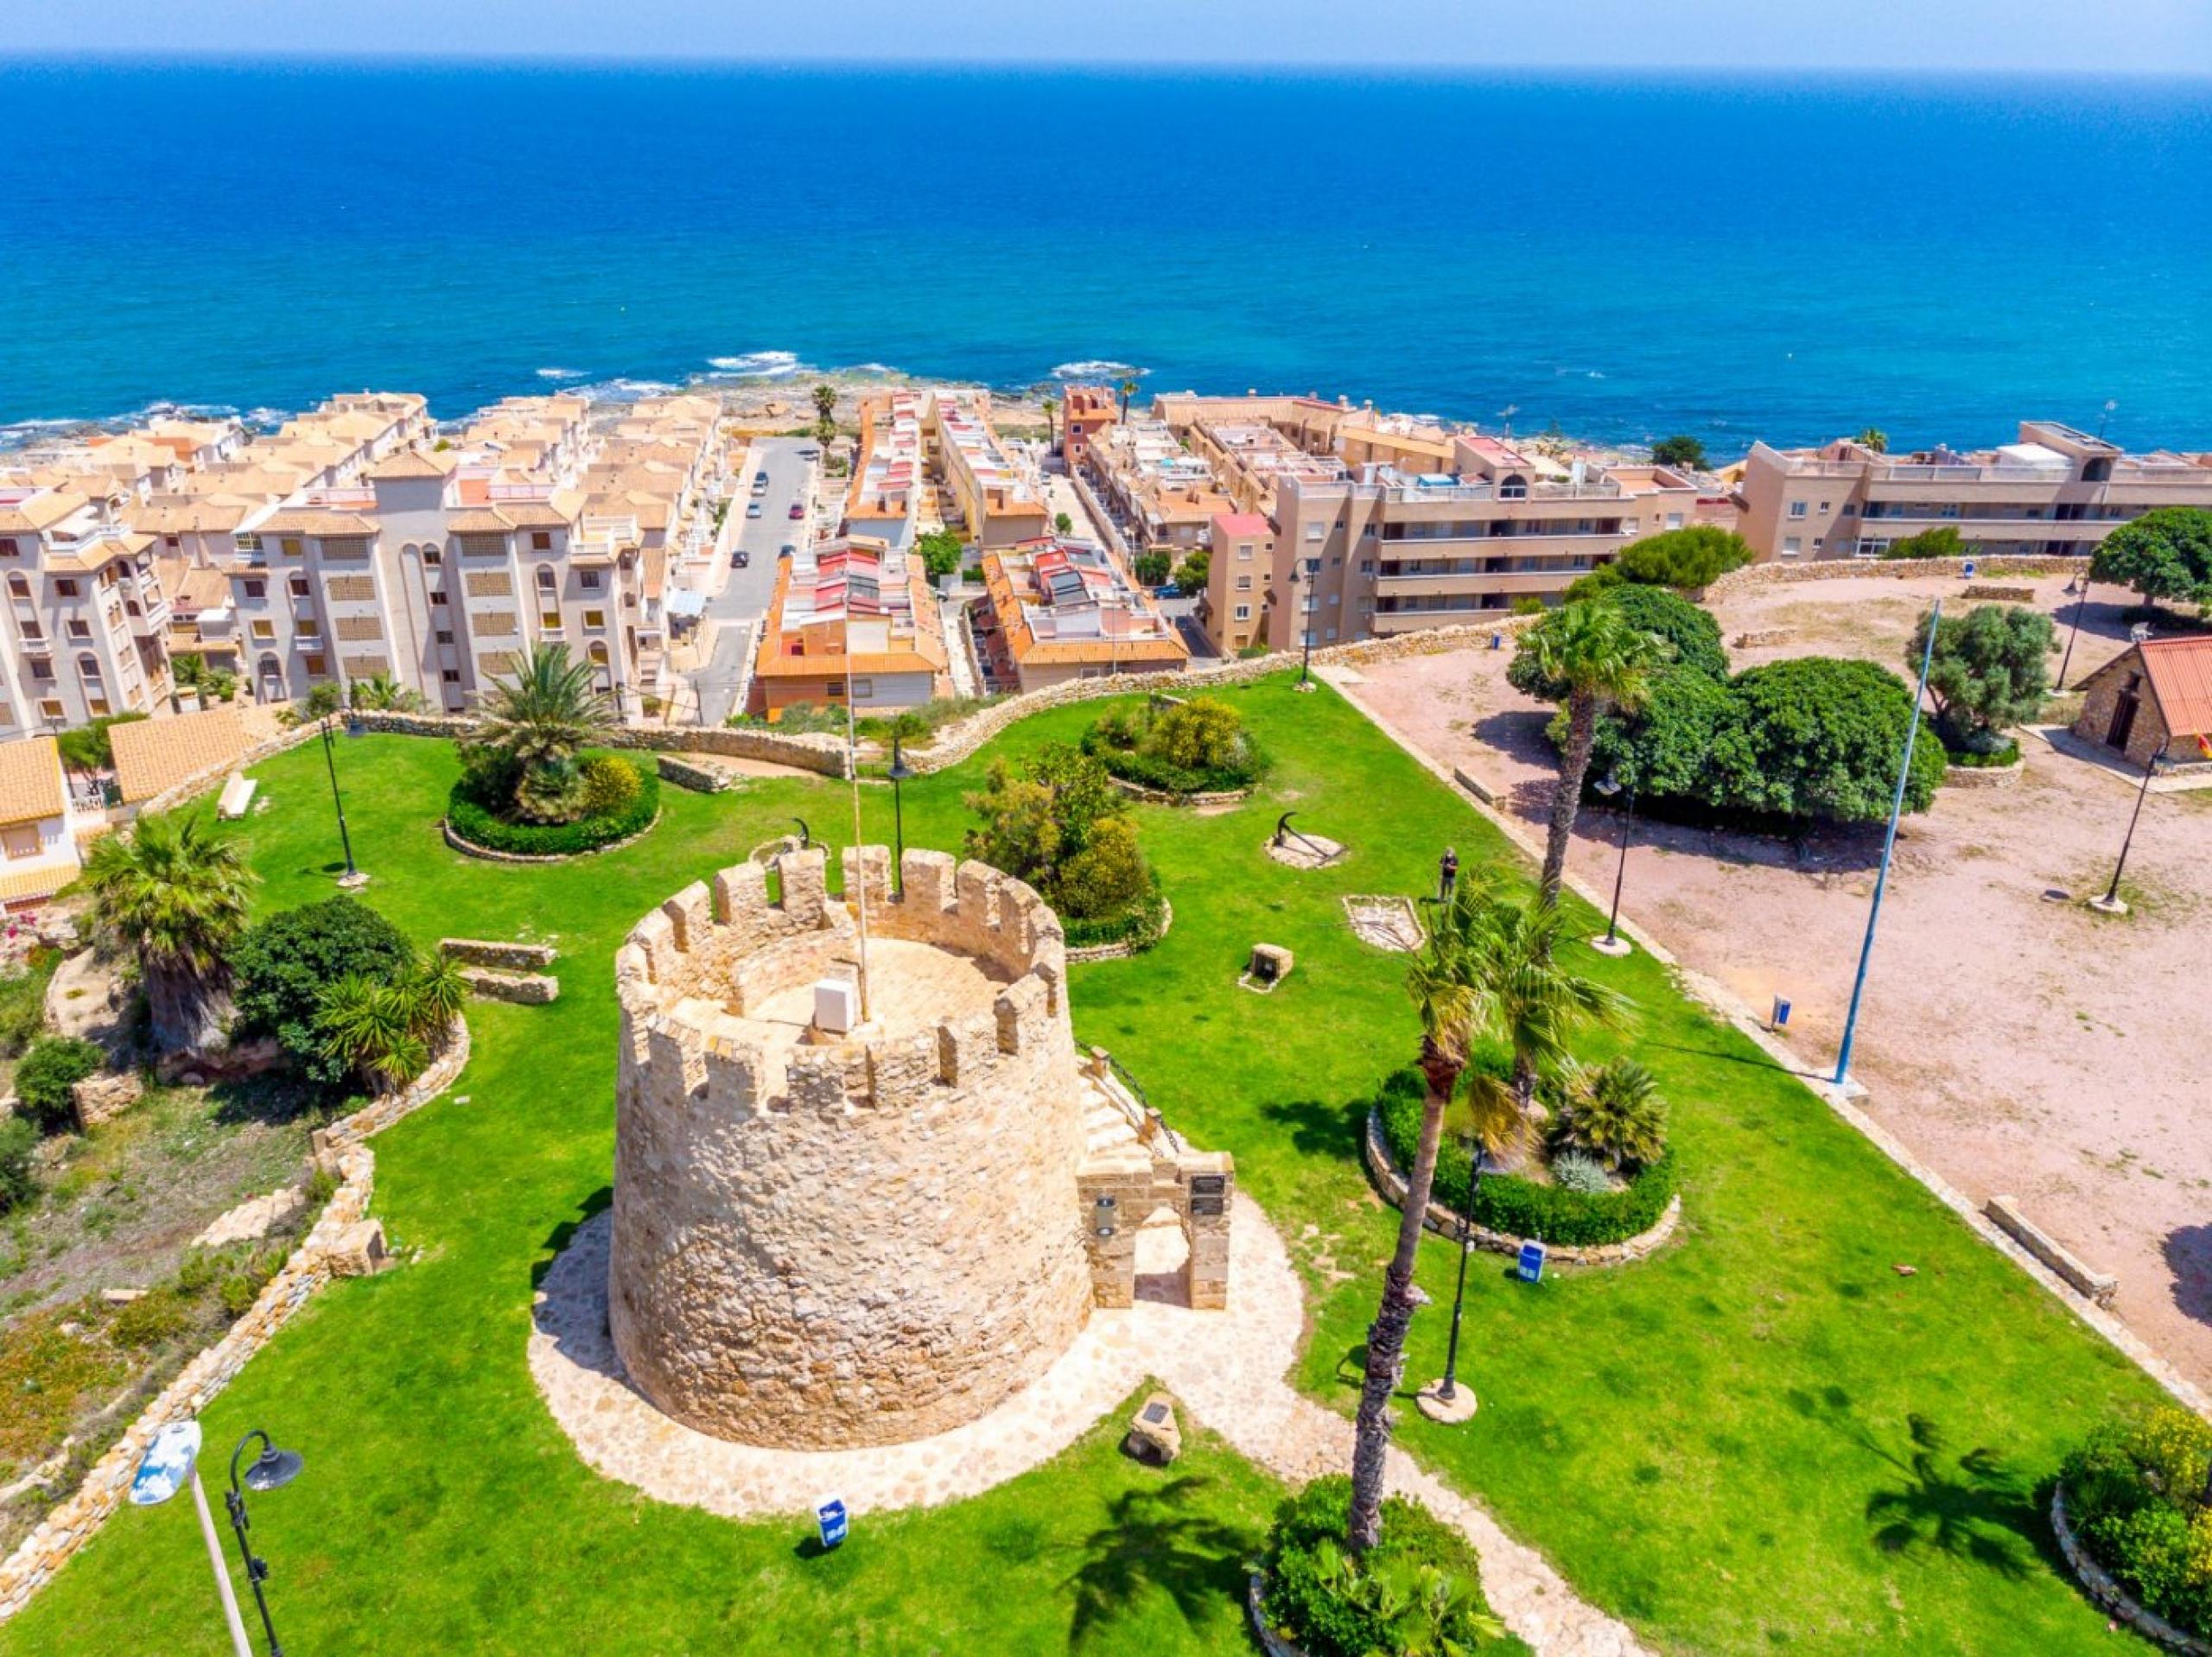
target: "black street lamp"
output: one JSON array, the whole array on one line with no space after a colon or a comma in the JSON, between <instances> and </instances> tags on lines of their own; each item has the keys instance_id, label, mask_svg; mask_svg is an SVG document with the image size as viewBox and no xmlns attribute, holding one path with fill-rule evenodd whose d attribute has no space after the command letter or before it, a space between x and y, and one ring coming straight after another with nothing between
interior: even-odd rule
<instances>
[{"instance_id":1,"label":"black street lamp","mask_svg":"<svg viewBox=\"0 0 2212 1657\"><path fill-rule=\"evenodd\" d=\"M1592 940L1592 947L1606 955L1618 955L1629 954L1632 947L1618 936L1618 917L1624 880L1625 860L1631 832L1636 795L1633 785L1626 785L1626 809L1623 816L1616 878L1606 931L1602 938ZM1595 784L1598 792L1609 800L1624 790L1624 785L1616 775L1611 774Z\"/></svg>"},{"instance_id":2,"label":"black street lamp","mask_svg":"<svg viewBox=\"0 0 2212 1657\"><path fill-rule=\"evenodd\" d=\"M2118 860L2107 891L2101 898L2091 900L2091 906L2107 913L2120 915L2126 913L2128 905L2119 896L2118 890L2136 828L2151 781L2164 760L2170 738L2162 741L2145 765L2143 778Z\"/></svg>"},{"instance_id":3,"label":"black street lamp","mask_svg":"<svg viewBox=\"0 0 2212 1657\"><path fill-rule=\"evenodd\" d=\"M230 1489L226 1496L226 1504L268 1641L270 1657L283 1657L283 1647L274 1630L263 1586L268 1573L266 1563L253 1554L248 1538L249 1521L241 1482L239 1461L249 1444L258 1438L261 1451L242 1476L244 1487L258 1492L276 1489L292 1482L302 1470L302 1458L298 1453L276 1447L264 1432L256 1429L245 1433L234 1450L230 1466Z\"/></svg>"},{"instance_id":4,"label":"black street lamp","mask_svg":"<svg viewBox=\"0 0 2212 1657\"><path fill-rule=\"evenodd\" d=\"M903 895L903 814L901 784L915 774L903 761L901 738L895 732L893 738L893 752L887 776L893 788L894 807L894 860L893 869L894 888Z\"/></svg>"},{"instance_id":5,"label":"black street lamp","mask_svg":"<svg viewBox=\"0 0 2212 1657\"><path fill-rule=\"evenodd\" d=\"M2080 577L2080 589L2065 650L2055 688L2061 695L2065 691L2067 676L2075 644L2081 627L2091 583L2085 570Z\"/></svg>"},{"instance_id":6,"label":"black street lamp","mask_svg":"<svg viewBox=\"0 0 2212 1657\"><path fill-rule=\"evenodd\" d=\"M321 732L346 867L340 884L354 887L363 884L364 879L355 864L340 788L335 771L332 726L337 717L334 714L325 718ZM358 737L362 728L358 719L349 714L346 721L348 738Z\"/></svg>"}]
</instances>

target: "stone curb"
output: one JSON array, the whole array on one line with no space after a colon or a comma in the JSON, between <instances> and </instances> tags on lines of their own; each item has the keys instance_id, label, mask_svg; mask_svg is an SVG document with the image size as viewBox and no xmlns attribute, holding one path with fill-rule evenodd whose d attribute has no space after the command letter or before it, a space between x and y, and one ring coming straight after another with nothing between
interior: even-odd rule
<instances>
[{"instance_id":1,"label":"stone curb","mask_svg":"<svg viewBox=\"0 0 2212 1657\"><path fill-rule=\"evenodd\" d=\"M2091 1601L2152 1641L2191 1657L2212 1657L2212 1643L2183 1632L2138 1603L2110 1573L2096 1564L2071 1527L2065 1505L2063 1484L2054 1488L2050 1516L2061 1550Z\"/></svg>"},{"instance_id":2,"label":"stone curb","mask_svg":"<svg viewBox=\"0 0 2212 1657\"><path fill-rule=\"evenodd\" d=\"M467 1063L471 1047L465 1019L457 1019L442 1052L425 1073L401 1094L385 1095L315 1135L317 1163L338 1171L342 1181L309 1232L246 1311L216 1342L193 1357L94 1463L75 1492L57 1504L0 1565L0 1622L16 1615L121 1505L140 1459L161 1426L197 1416L334 1274L352 1228L365 1219L373 1189L374 1156L363 1141L445 1090Z\"/></svg>"},{"instance_id":3,"label":"stone curb","mask_svg":"<svg viewBox=\"0 0 2212 1657\"><path fill-rule=\"evenodd\" d=\"M1595 1267L1622 1265L1644 1260L1670 1241L1679 1223L1681 1204L1680 1192L1675 1193L1657 1222L1647 1230L1614 1244L1589 1245L1544 1244L1547 1263ZM1370 1108L1363 1140L1366 1165L1384 1197L1393 1207L1402 1208L1408 1182L1396 1171L1382 1133L1379 1110ZM1524 1240L1470 1222L1467 1237L1478 1248L1508 1255L1517 1255ZM1448 1241L1455 1241L1462 1216L1432 1198L1424 1217L1424 1226Z\"/></svg>"},{"instance_id":4,"label":"stone curb","mask_svg":"<svg viewBox=\"0 0 2212 1657\"><path fill-rule=\"evenodd\" d=\"M1237 790L1207 792L1180 793L1152 788L1109 774L1109 781L1120 793L1141 803L1181 808L1211 807L1241 803L1251 798L1257 784Z\"/></svg>"},{"instance_id":5,"label":"stone curb","mask_svg":"<svg viewBox=\"0 0 2212 1657\"><path fill-rule=\"evenodd\" d=\"M526 854L508 853L483 847L463 837L447 818L441 817L440 827L448 847L472 858L493 862L527 865L546 865L565 863L621 850L640 841L658 825L661 813L658 809L652 819L634 833L614 842L569 854Z\"/></svg>"}]
</instances>

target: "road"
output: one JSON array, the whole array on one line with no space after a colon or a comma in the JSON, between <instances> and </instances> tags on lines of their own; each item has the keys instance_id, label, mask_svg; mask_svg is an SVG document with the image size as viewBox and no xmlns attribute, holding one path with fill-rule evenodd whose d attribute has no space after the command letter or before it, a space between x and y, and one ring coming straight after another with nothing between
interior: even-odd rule
<instances>
[{"instance_id":1,"label":"road","mask_svg":"<svg viewBox=\"0 0 2212 1657\"><path fill-rule=\"evenodd\" d=\"M785 545L802 546L811 533L811 521L790 517L792 505L810 505L817 463L803 458L801 451L816 448L810 439L763 438L753 443L753 469L769 475L766 493L754 498L751 476L739 478L729 511L738 527L733 545L747 554L747 568L726 569L724 584L709 602L707 613L715 625L715 644L709 663L692 676L702 723L718 726L732 713L739 682L772 591L780 550ZM747 517L747 507L757 499L762 510L759 518Z\"/></svg>"}]
</instances>

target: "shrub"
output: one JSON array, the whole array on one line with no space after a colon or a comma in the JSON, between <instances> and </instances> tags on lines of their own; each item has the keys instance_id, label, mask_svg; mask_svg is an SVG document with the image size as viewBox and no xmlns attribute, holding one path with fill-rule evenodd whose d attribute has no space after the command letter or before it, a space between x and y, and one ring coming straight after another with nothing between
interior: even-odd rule
<instances>
[{"instance_id":1,"label":"shrub","mask_svg":"<svg viewBox=\"0 0 2212 1657\"><path fill-rule=\"evenodd\" d=\"M1587 775L1594 782L1612 775L1647 801L1665 798L1701 799L1712 792L1711 758L1716 737L1729 720L1733 705L1728 683L1678 662L1650 675L1644 702L1635 714L1624 717L1609 712L1599 718ZM1564 744L1567 714L1563 708L1553 720L1550 733L1555 744Z\"/></svg>"},{"instance_id":2,"label":"shrub","mask_svg":"<svg viewBox=\"0 0 2212 1657\"><path fill-rule=\"evenodd\" d=\"M351 1067L327 1055L317 1021L319 1000L330 984L350 974L382 982L394 981L408 970L415 955L409 940L382 914L352 897L341 895L268 917L250 929L232 956L241 1033L274 1038L305 1076L321 1084L337 1084L351 1079Z\"/></svg>"},{"instance_id":3,"label":"shrub","mask_svg":"<svg viewBox=\"0 0 2212 1657\"><path fill-rule=\"evenodd\" d=\"M1667 587L1625 584L1608 588L1603 596L1641 630L1657 636L1672 647L1675 663L1715 679L1726 678L1730 668L1719 624L1710 613Z\"/></svg>"},{"instance_id":4,"label":"shrub","mask_svg":"<svg viewBox=\"0 0 2212 1657\"><path fill-rule=\"evenodd\" d=\"M1945 748L1948 765L1962 769L2001 768L2016 764L2021 756L2018 739L2005 738L1994 746L1985 748L1955 747L1946 742Z\"/></svg>"},{"instance_id":5,"label":"shrub","mask_svg":"<svg viewBox=\"0 0 2212 1657\"><path fill-rule=\"evenodd\" d=\"M1612 1167L1655 1160L1664 1152L1667 1110L1651 1073L1631 1059L1618 1058L1594 1067L1573 1066L1563 1079L1561 1104L1557 1119L1557 1139L1561 1146L1593 1155Z\"/></svg>"},{"instance_id":6,"label":"shrub","mask_svg":"<svg viewBox=\"0 0 2212 1657\"><path fill-rule=\"evenodd\" d=\"M218 1297L226 1313L233 1319L244 1315L252 1305L260 1292L284 1263L285 1251L282 1245L257 1250L239 1263L235 1270L223 1277L218 1287Z\"/></svg>"},{"instance_id":7,"label":"shrub","mask_svg":"<svg viewBox=\"0 0 2212 1657\"><path fill-rule=\"evenodd\" d=\"M1732 681L1731 716L1714 738L1713 781L1719 799L1733 809L1799 821L1880 822L1889 814L1907 730L1916 716L1910 690L1894 676L1869 662L1807 657L1751 669ZM1904 803L1908 813L1927 810L1942 778L1944 762L1939 740L1929 732L1916 746Z\"/></svg>"},{"instance_id":8,"label":"shrub","mask_svg":"<svg viewBox=\"0 0 2212 1657\"><path fill-rule=\"evenodd\" d=\"M598 754L586 759L580 766L584 814L588 816L603 816L620 814L633 805L640 790L639 766L610 756Z\"/></svg>"},{"instance_id":9,"label":"shrub","mask_svg":"<svg viewBox=\"0 0 2212 1657\"><path fill-rule=\"evenodd\" d=\"M1210 573L1211 552L1209 549L1200 548L1189 552L1175 567L1173 572L1174 584L1185 594L1197 593L1206 587Z\"/></svg>"},{"instance_id":10,"label":"shrub","mask_svg":"<svg viewBox=\"0 0 2212 1657\"><path fill-rule=\"evenodd\" d=\"M1134 825L1123 816L1099 822L1084 849L1065 861L1054 884L1056 905L1065 918L1092 919L1123 914L1142 900L1154 885L1138 845Z\"/></svg>"},{"instance_id":11,"label":"shrub","mask_svg":"<svg viewBox=\"0 0 2212 1657\"><path fill-rule=\"evenodd\" d=\"M72 1085L97 1073L105 1059L102 1050L92 1043L75 1038L42 1037L34 1043L16 1070L15 1083L23 1114L48 1131L67 1127L75 1118L71 1092Z\"/></svg>"},{"instance_id":12,"label":"shrub","mask_svg":"<svg viewBox=\"0 0 2212 1657\"><path fill-rule=\"evenodd\" d=\"M1101 716L1084 738L1083 750L1100 760L1112 775L1139 786L1176 794L1237 791L1253 786L1266 770L1267 760L1245 732L1241 716L1232 705L1216 697L1200 696L1185 703L1114 709Z\"/></svg>"},{"instance_id":13,"label":"shrub","mask_svg":"<svg viewBox=\"0 0 2212 1657\"><path fill-rule=\"evenodd\" d=\"M1652 458L1655 464L1666 467L1705 470L1707 464L1707 454L1702 441L1692 434L1679 434L1662 439L1652 447Z\"/></svg>"},{"instance_id":14,"label":"shrub","mask_svg":"<svg viewBox=\"0 0 2212 1657\"><path fill-rule=\"evenodd\" d=\"M1630 544L1618 561L1620 575L1630 582L1680 588L1702 588L1721 575L1751 562L1752 551L1740 536L1712 524L1693 524L1681 529L1667 530Z\"/></svg>"},{"instance_id":15,"label":"shrub","mask_svg":"<svg viewBox=\"0 0 2212 1657\"><path fill-rule=\"evenodd\" d=\"M0 977L0 1056L19 1056L44 1029L44 1006L46 993L60 958L59 952L41 946L32 949L21 973Z\"/></svg>"},{"instance_id":16,"label":"shrub","mask_svg":"<svg viewBox=\"0 0 2212 1657\"><path fill-rule=\"evenodd\" d=\"M155 1347L184 1332L193 1320L186 1297L175 1288L156 1289L118 1309L106 1324L109 1338L121 1347L139 1350Z\"/></svg>"},{"instance_id":17,"label":"shrub","mask_svg":"<svg viewBox=\"0 0 2212 1657\"><path fill-rule=\"evenodd\" d=\"M2129 586L2153 603L2165 599L2200 606L2212 605L2212 511L2190 507L2166 507L2153 510L2113 530L2094 552L2089 571L2091 579Z\"/></svg>"},{"instance_id":18,"label":"shrub","mask_svg":"<svg viewBox=\"0 0 2212 1657\"><path fill-rule=\"evenodd\" d=\"M1156 587L1166 584L1173 568L1173 555L1165 549L1154 549L1139 554L1134 562L1134 574L1140 585Z\"/></svg>"},{"instance_id":19,"label":"shrub","mask_svg":"<svg viewBox=\"0 0 2212 1657\"><path fill-rule=\"evenodd\" d=\"M110 733L114 725L146 720L149 715L142 712L125 712L98 717L85 725L61 732L56 739L56 748L64 765L79 771L88 771L108 768L114 764Z\"/></svg>"},{"instance_id":20,"label":"shrub","mask_svg":"<svg viewBox=\"0 0 2212 1657\"><path fill-rule=\"evenodd\" d=\"M1936 707L1936 725L1948 747L1986 751L2001 728L2035 719L2050 689L2048 658L2056 637L2050 616L2024 606L1984 605L1959 616L1943 617L1936 625L1927 685ZM1931 613L1922 616L1907 649L1906 664L1916 672L1929 642Z\"/></svg>"},{"instance_id":21,"label":"shrub","mask_svg":"<svg viewBox=\"0 0 2212 1657\"><path fill-rule=\"evenodd\" d=\"M1589 1247L1620 1242L1648 1230L1657 1222L1677 1188L1675 1152L1670 1148L1637 1171L1625 1187L1592 1194L1486 1171L1469 1206L1470 1165L1465 1156L1440 1157L1432 1190L1434 1200L1490 1229L1511 1236L1535 1238L1550 1244ZM1419 1140L1424 1088L1419 1072L1408 1067L1387 1078L1376 1103L1386 1145L1400 1170L1410 1168ZM1510 1073L1510 1057L1485 1050L1474 1061L1492 1074Z\"/></svg>"},{"instance_id":22,"label":"shrub","mask_svg":"<svg viewBox=\"0 0 2212 1657\"><path fill-rule=\"evenodd\" d=\"M1381 1541L1356 1561L1342 1550L1351 1496L1351 1480L1341 1474L1314 1480L1280 1506L1269 1532L1262 1565L1268 1581L1263 1609L1268 1620L1314 1657L1366 1657L1414 1649L1436 1651L1473 1648L1503 1634L1480 1592L1478 1554L1465 1537L1414 1501L1394 1495L1382 1502ZM1409 1644L1408 1615L1416 1619L1427 1644Z\"/></svg>"},{"instance_id":23,"label":"shrub","mask_svg":"<svg viewBox=\"0 0 2212 1657\"><path fill-rule=\"evenodd\" d=\"M2212 1635L2212 1502L2208 1502L2208 1467L2212 1465L2212 1427L2190 1412L2169 1406L2133 1425L2103 1426L2063 1463L2061 1473L2070 1520L2090 1555L2149 1609L2200 1635Z\"/></svg>"},{"instance_id":24,"label":"shrub","mask_svg":"<svg viewBox=\"0 0 2212 1657\"><path fill-rule=\"evenodd\" d=\"M955 531L941 529L921 535L915 544L929 577L934 581L959 569L965 549L961 536Z\"/></svg>"},{"instance_id":25,"label":"shrub","mask_svg":"<svg viewBox=\"0 0 2212 1657\"><path fill-rule=\"evenodd\" d=\"M631 767L638 780L638 794L626 809L604 816L587 816L566 823L512 822L496 813L506 803L495 791L488 791L481 779L489 774L482 770L467 771L449 793L447 820L464 841L489 850L525 856L574 855L613 844L645 830L658 815L659 779L656 771L625 757L615 756L613 762Z\"/></svg>"},{"instance_id":26,"label":"shrub","mask_svg":"<svg viewBox=\"0 0 2212 1657\"><path fill-rule=\"evenodd\" d=\"M24 1117L12 1117L0 1123L0 1215L11 1211L34 1199L39 1188L33 1161L41 1138L37 1127Z\"/></svg>"},{"instance_id":27,"label":"shrub","mask_svg":"<svg viewBox=\"0 0 2212 1657\"><path fill-rule=\"evenodd\" d=\"M1567 1151L1554 1158L1549 1167L1554 1182L1564 1190L1587 1195L1596 1195L1609 1192L1614 1188L1606 1165L1598 1158L1582 1151Z\"/></svg>"},{"instance_id":28,"label":"shrub","mask_svg":"<svg viewBox=\"0 0 2212 1657\"><path fill-rule=\"evenodd\" d=\"M1146 888L1134 905L1121 911L1094 918L1063 918L1065 945L1071 949L1086 949L1127 943L1138 954L1152 947L1165 932L1167 913L1164 897L1155 876L1147 872Z\"/></svg>"},{"instance_id":29,"label":"shrub","mask_svg":"<svg viewBox=\"0 0 2212 1657\"><path fill-rule=\"evenodd\" d=\"M1894 541L1880 555L1885 561L1915 561L1964 558L1968 553L1960 531L1953 525L1943 524Z\"/></svg>"}]
</instances>

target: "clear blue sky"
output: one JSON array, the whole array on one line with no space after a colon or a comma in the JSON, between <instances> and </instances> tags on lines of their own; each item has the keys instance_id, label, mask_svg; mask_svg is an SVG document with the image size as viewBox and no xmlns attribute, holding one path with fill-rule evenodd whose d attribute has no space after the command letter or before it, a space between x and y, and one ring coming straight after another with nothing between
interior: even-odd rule
<instances>
[{"instance_id":1,"label":"clear blue sky","mask_svg":"<svg viewBox=\"0 0 2212 1657\"><path fill-rule=\"evenodd\" d=\"M810 0L785 5L727 0L0 0L0 53L277 54L808 60L1350 65L2001 70L2212 74L2212 0Z\"/></svg>"}]
</instances>

